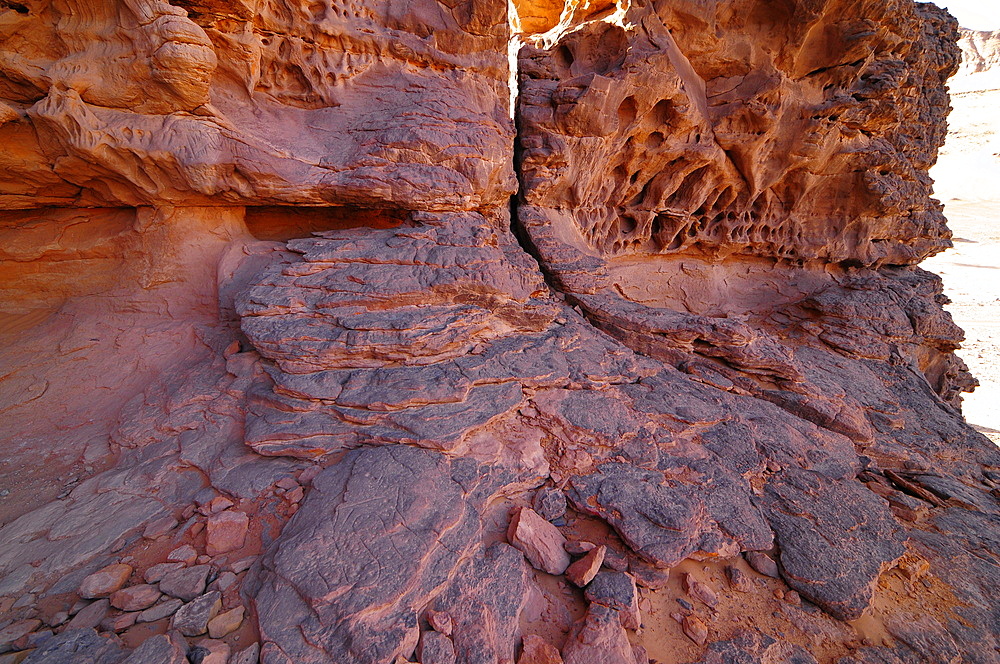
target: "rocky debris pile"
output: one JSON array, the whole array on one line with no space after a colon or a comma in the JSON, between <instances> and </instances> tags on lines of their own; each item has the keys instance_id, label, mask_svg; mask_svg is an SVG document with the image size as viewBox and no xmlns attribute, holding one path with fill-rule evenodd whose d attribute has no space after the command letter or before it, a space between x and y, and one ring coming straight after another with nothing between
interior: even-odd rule
<instances>
[{"instance_id":1,"label":"rocky debris pile","mask_svg":"<svg viewBox=\"0 0 1000 664\"><path fill-rule=\"evenodd\" d=\"M946 79L958 68L957 25L941 9L911 2L450 0L298 2L37 1L0 4L0 141L0 248L1 443L13 470L0 517L0 663L359 664L719 664L730 661L855 664L992 663L1000 653L997 552L1000 548L1000 453L961 419L961 394L975 384L955 352L963 336L945 311L940 280L916 267L951 237L926 174L945 135Z\"/></svg>"}]
</instances>

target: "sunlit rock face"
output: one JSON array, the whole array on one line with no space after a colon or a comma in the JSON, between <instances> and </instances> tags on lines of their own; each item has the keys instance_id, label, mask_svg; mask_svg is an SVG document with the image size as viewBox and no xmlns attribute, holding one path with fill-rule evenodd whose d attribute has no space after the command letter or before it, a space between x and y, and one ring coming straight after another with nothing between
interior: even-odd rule
<instances>
[{"instance_id":1,"label":"sunlit rock face","mask_svg":"<svg viewBox=\"0 0 1000 664\"><path fill-rule=\"evenodd\" d=\"M1000 620L995 601L1000 454L960 417L960 394L975 384L955 352L963 336L944 309L940 281L916 265L950 242L927 172L943 139L948 104L944 82L958 65L957 26L941 9L908 1L539 2L459 0L22 1L0 3L0 399L4 489L0 515L0 647L32 663L155 661L442 663L834 662L838 664L995 662Z\"/></svg>"}]
</instances>

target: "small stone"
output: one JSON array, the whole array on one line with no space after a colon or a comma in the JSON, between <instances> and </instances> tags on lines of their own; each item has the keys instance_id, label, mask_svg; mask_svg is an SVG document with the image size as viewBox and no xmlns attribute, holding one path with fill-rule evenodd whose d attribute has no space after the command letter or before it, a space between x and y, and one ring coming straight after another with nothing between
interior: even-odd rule
<instances>
[{"instance_id":1,"label":"small stone","mask_svg":"<svg viewBox=\"0 0 1000 664\"><path fill-rule=\"evenodd\" d=\"M258 664L260 655L260 647L258 643L251 644L251 646L240 651L234 655L229 664Z\"/></svg>"},{"instance_id":2,"label":"small stone","mask_svg":"<svg viewBox=\"0 0 1000 664\"><path fill-rule=\"evenodd\" d=\"M212 639L206 639L198 642L195 647L201 648L205 653L200 661L200 664L227 664L231 651L230 646L225 642Z\"/></svg>"},{"instance_id":3,"label":"small stone","mask_svg":"<svg viewBox=\"0 0 1000 664\"><path fill-rule=\"evenodd\" d=\"M215 588L224 592L234 585L237 581L237 576L233 572L227 571L222 573L214 583Z\"/></svg>"},{"instance_id":4,"label":"small stone","mask_svg":"<svg viewBox=\"0 0 1000 664\"><path fill-rule=\"evenodd\" d=\"M139 613L137 618L137 622L142 623L154 622L162 619L174 614L183 604L183 600L172 598L163 601Z\"/></svg>"},{"instance_id":5,"label":"small stone","mask_svg":"<svg viewBox=\"0 0 1000 664\"><path fill-rule=\"evenodd\" d=\"M570 562L569 554L564 550L565 538L556 527L544 519L530 508L522 507L515 512L508 528L507 537L512 546L520 550L534 567L550 574L558 575L564 573Z\"/></svg>"},{"instance_id":6,"label":"small stone","mask_svg":"<svg viewBox=\"0 0 1000 664\"><path fill-rule=\"evenodd\" d=\"M144 580L148 583L157 583L165 577L169 573L184 568L184 563L176 562L174 563L160 563L149 568L143 575Z\"/></svg>"},{"instance_id":7,"label":"small stone","mask_svg":"<svg viewBox=\"0 0 1000 664\"><path fill-rule=\"evenodd\" d=\"M598 546L590 541L579 541L567 540L564 545L565 550L572 555L582 555L592 550Z\"/></svg>"},{"instance_id":8,"label":"small stone","mask_svg":"<svg viewBox=\"0 0 1000 664\"><path fill-rule=\"evenodd\" d=\"M140 613L127 612L114 617L108 616L100 623L101 631L116 632L124 631L135 624Z\"/></svg>"},{"instance_id":9,"label":"small stone","mask_svg":"<svg viewBox=\"0 0 1000 664\"><path fill-rule=\"evenodd\" d=\"M785 601L792 605L799 606L801 605L801 597L795 590L791 590L786 592L784 597Z\"/></svg>"},{"instance_id":10,"label":"small stone","mask_svg":"<svg viewBox=\"0 0 1000 664\"><path fill-rule=\"evenodd\" d=\"M174 615L172 626L186 636L198 636L204 634L208 628L208 623L212 618L216 617L221 609L221 594L217 591L212 591L201 596L180 608Z\"/></svg>"},{"instance_id":11,"label":"small stone","mask_svg":"<svg viewBox=\"0 0 1000 664\"><path fill-rule=\"evenodd\" d=\"M239 629L243 621L245 610L242 605L229 611L220 614L210 620L208 624L208 631L211 638L216 639L220 639L229 634Z\"/></svg>"},{"instance_id":12,"label":"small stone","mask_svg":"<svg viewBox=\"0 0 1000 664\"><path fill-rule=\"evenodd\" d=\"M203 553L202 555L199 555L196 561L199 565L205 565L212 561L212 557Z\"/></svg>"},{"instance_id":13,"label":"small stone","mask_svg":"<svg viewBox=\"0 0 1000 664\"><path fill-rule=\"evenodd\" d=\"M275 485L276 486L286 491L292 490L299 487L299 483L294 479L290 477L284 477L277 481Z\"/></svg>"},{"instance_id":14,"label":"small stone","mask_svg":"<svg viewBox=\"0 0 1000 664\"><path fill-rule=\"evenodd\" d=\"M567 506L567 501L564 493L558 489L552 488L544 488L536 492L533 501L533 507L536 512L545 519L549 521L553 521L565 515Z\"/></svg>"},{"instance_id":15,"label":"small stone","mask_svg":"<svg viewBox=\"0 0 1000 664\"><path fill-rule=\"evenodd\" d=\"M167 534L179 524L173 516L167 516L149 523L143 531L143 538L154 540Z\"/></svg>"},{"instance_id":16,"label":"small stone","mask_svg":"<svg viewBox=\"0 0 1000 664\"><path fill-rule=\"evenodd\" d=\"M759 573L774 578L780 578L778 567L775 561L768 555L760 552L750 551L745 554L745 558L752 568Z\"/></svg>"},{"instance_id":17,"label":"small stone","mask_svg":"<svg viewBox=\"0 0 1000 664\"><path fill-rule=\"evenodd\" d=\"M249 518L247 514L237 511L225 511L213 515L209 518L207 528L207 540L206 551L208 555L214 556L232 551L243 546L249 526Z\"/></svg>"},{"instance_id":18,"label":"small stone","mask_svg":"<svg viewBox=\"0 0 1000 664\"><path fill-rule=\"evenodd\" d=\"M26 593L18 598L12 606L15 609L26 608L34 604L36 598L34 594Z\"/></svg>"},{"instance_id":19,"label":"small stone","mask_svg":"<svg viewBox=\"0 0 1000 664\"><path fill-rule=\"evenodd\" d=\"M86 599L95 599L108 596L123 587L134 570L130 565L115 562L84 578L79 589L79 595Z\"/></svg>"},{"instance_id":20,"label":"small stone","mask_svg":"<svg viewBox=\"0 0 1000 664\"><path fill-rule=\"evenodd\" d=\"M428 623L435 630L450 637L453 630L453 621L451 616L448 612L430 610L427 614Z\"/></svg>"},{"instance_id":21,"label":"small stone","mask_svg":"<svg viewBox=\"0 0 1000 664\"><path fill-rule=\"evenodd\" d=\"M27 644L29 648L34 648L38 647L48 639L52 637L55 633L51 630L42 630L40 631L33 632L28 635Z\"/></svg>"},{"instance_id":22,"label":"small stone","mask_svg":"<svg viewBox=\"0 0 1000 664\"><path fill-rule=\"evenodd\" d=\"M100 599L79 610L66 626L64 630L87 629L97 627L103 619L110 607L110 603L108 599Z\"/></svg>"},{"instance_id":23,"label":"small stone","mask_svg":"<svg viewBox=\"0 0 1000 664\"><path fill-rule=\"evenodd\" d=\"M557 648L552 645L539 636L533 635L525 635L523 639L523 650L517 664L563 664L563 660Z\"/></svg>"},{"instance_id":24,"label":"small stone","mask_svg":"<svg viewBox=\"0 0 1000 664\"><path fill-rule=\"evenodd\" d=\"M617 551L612 548L608 548L605 554L604 564L613 570L623 572L627 571L629 568L629 562L627 557L623 554Z\"/></svg>"},{"instance_id":25,"label":"small stone","mask_svg":"<svg viewBox=\"0 0 1000 664\"><path fill-rule=\"evenodd\" d=\"M208 565L199 565L188 568L184 568L167 573L159 583L160 591L170 596L189 601L204 593L208 577L212 567Z\"/></svg>"},{"instance_id":26,"label":"small stone","mask_svg":"<svg viewBox=\"0 0 1000 664\"><path fill-rule=\"evenodd\" d=\"M591 582L600 570L603 563L607 547L602 545L588 552L584 557L572 563L566 570L566 577L577 586L582 588Z\"/></svg>"},{"instance_id":27,"label":"small stone","mask_svg":"<svg viewBox=\"0 0 1000 664\"><path fill-rule=\"evenodd\" d=\"M690 615L683 618L681 625L683 633L697 645L704 645L708 637L708 628L700 618L694 615Z\"/></svg>"},{"instance_id":28,"label":"small stone","mask_svg":"<svg viewBox=\"0 0 1000 664\"><path fill-rule=\"evenodd\" d=\"M237 561L230 565L230 570L236 574L240 574L250 568L256 560L257 556L250 556Z\"/></svg>"},{"instance_id":29,"label":"small stone","mask_svg":"<svg viewBox=\"0 0 1000 664\"><path fill-rule=\"evenodd\" d=\"M186 507L182 513L181 518L185 521L189 519L194 515L197 510L196 506L192 504Z\"/></svg>"},{"instance_id":30,"label":"small stone","mask_svg":"<svg viewBox=\"0 0 1000 664\"><path fill-rule=\"evenodd\" d=\"M178 635L172 634L170 635L159 635L153 636L144 641L122 664L187 664L189 660L186 656L187 647L183 639Z\"/></svg>"},{"instance_id":31,"label":"small stone","mask_svg":"<svg viewBox=\"0 0 1000 664\"><path fill-rule=\"evenodd\" d=\"M189 545L183 545L183 546L176 548L167 555L167 562L182 562L189 565L194 563L197 557L197 553L193 547Z\"/></svg>"},{"instance_id":32,"label":"small stone","mask_svg":"<svg viewBox=\"0 0 1000 664\"><path fill-rule=\"evenodd\" d=\"M54 614L47 624L53 627L59 626L66 622L69 618L69 613L65 611L61 611Z\"/></svg>"},{"instance_id":33,"label":"small stone","mask_svg":"<svg viewBox=\"0 0 1000 664\"><path fill-rule=\"evenodd\" d=\"M784 592L780 589L775 589L772 594L776 598L774 599L782 600L784 597Z\"/></svg>"},{"instance_id":34,"label":"small stone","mask_svg":"<svg viewBox=\"0 0 1000 664\"><path fill-rule=\"evenodd\" d=\"M0 630L0 652L10 649L11 645L16 641L32 632L41 626L41 621L36 619L17 621Z\"/></svg>"},{"instance_id":35,"label":"small stone","mask_svg":"<svg viewBox=\"0 0 1000 664\"><path fill-rule=\"evenodd\" d=\"M683 582L685 590L691 597L700 601L711 608L715 608L718 604L718 597L714 590L704 583L697 580L689 573L684 576Z\"/></svg>"},{"instance_id":36,"label":"small stone","mask_svg":"<svg viewBox=\"0 0 1000 664\"><path fill-rule=\"evenodd\" d=\"M236 503L230 499L223 496L218 496L211 501L208 505L209 514L217 514L231 507Z\"/></svg>"},{"instance_id":37,"label":"small stone","mask_svg":"<svg viewBox=\"0 0 1000 664\"><path fill-rule=\"evenodd\" d=\"M626 629L639 629L641 622L641 616L638 606L638 591L633 577L625 572L611 571L604 570L598 573L590 584L585 588L585 597L592 603L604 605L617 610L622 624Z\"/></svg>"},{"instance_id":38,"label":"small stone","mask_svg":"<svg viewBox=\"0 0 1000 664\"><path fill-rule=\"evenodd\" d=\"M298 480L301 485L310 485L315 478L322 472L323 468L318 465L312 465L300 473Z\"/></svg>"},{"instance_id":39,"label":"small stone","mask_svg":"<svg viewBox=\"0 0 1000 664\"><path fill-rule=\"evenodd\" d=\"M731 587L738 592L747 593L751 592L753 588L752 580L740 569L734 566L726 566L726 575Z\"/></svg>"},{"instance_id":40,"label":"small stone","mask_svg":"<svg viewBox=\"0 0 1000 664\"><path fill-rule=\"evenodd\" d=\"M140 611L148 608L154 604L160 599L161 595L160 591L154 586L149 584L142 584L134 586L127 587L112 594L110 598L111 605L123 611Z\"/></svg>"},{"instance_id":41,"label":"small stone","mask_svg":"<svg viewBox=\"0 0 1000 664\"><path fill-rule=\"evenodd\" d=\"M296 488L286 493L285 497L289 502L294 503L299 503L303 499L304 495L304 491L302 487L296 487Z\"/></svg>"}]
</instances>

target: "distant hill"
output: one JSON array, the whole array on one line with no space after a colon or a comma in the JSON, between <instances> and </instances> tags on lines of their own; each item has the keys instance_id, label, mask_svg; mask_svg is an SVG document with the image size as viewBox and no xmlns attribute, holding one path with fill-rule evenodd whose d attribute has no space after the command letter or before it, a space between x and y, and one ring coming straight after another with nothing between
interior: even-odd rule
<instances>
[{"instance_id":1,"label":"distant hill","mask_svg":"<svg viewBox=\"0 0 1000 664\"><path fill-rule=\"evenodd\" d=\"M951 80L949 85L953 93L960 93L1000 89L1000 31L978 31L960 28L961 37L959 43L962 50L962 63L959 71Z\"/></svg>"}]
</instances>

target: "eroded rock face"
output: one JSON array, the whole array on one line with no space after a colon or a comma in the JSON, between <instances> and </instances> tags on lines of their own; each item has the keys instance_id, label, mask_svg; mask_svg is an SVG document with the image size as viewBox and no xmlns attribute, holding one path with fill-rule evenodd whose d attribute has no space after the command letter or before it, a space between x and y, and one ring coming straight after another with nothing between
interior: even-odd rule
<instances>
[{"instance_id":1,"label":"eroded rock face","mask_svg":"<svg viewBox=\"0 0 1000 664\"><path fill-rule=\"evenodd\" d=\"M0 163L0 338L8 349L0 363L0 436L10 488L0 504L0 620L11 628L2 650L33 651L26 661L180 659L241 662L578 662L994 662L999 651L994 555L1000 539L1000 453L961 419L959 395L975 384L955 352L963 336L943 308L940 280L916 266L950 241L927 171L944 137L945 79L957 69L957 26L943 11L907 0L869 1L437 1L26 0L0 4Z\"/></svg>"}]
</instances>

